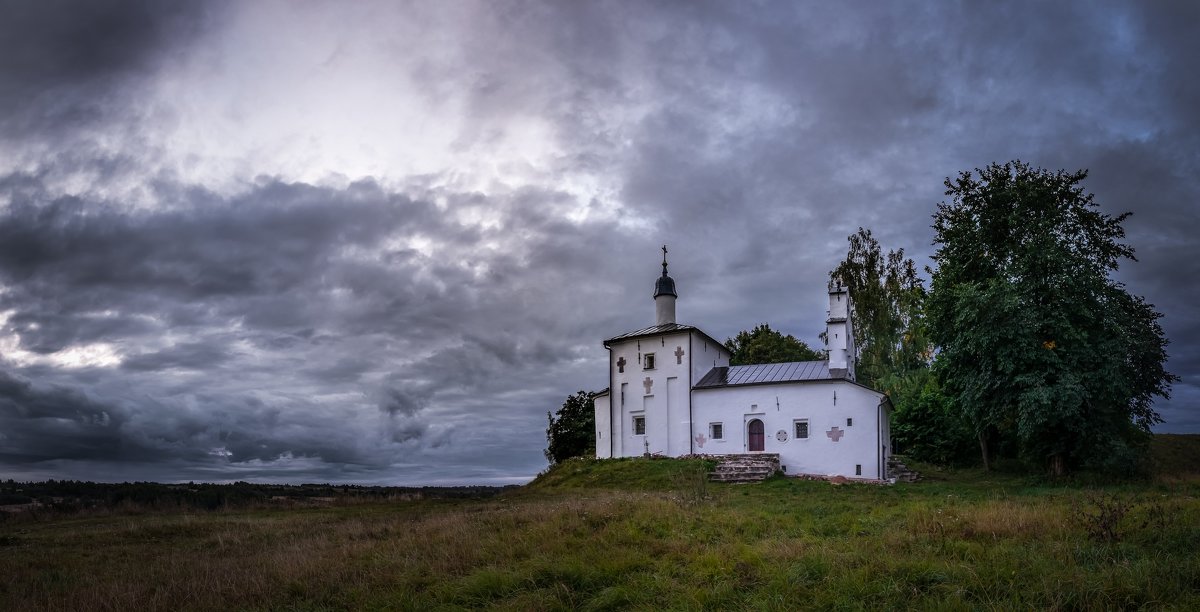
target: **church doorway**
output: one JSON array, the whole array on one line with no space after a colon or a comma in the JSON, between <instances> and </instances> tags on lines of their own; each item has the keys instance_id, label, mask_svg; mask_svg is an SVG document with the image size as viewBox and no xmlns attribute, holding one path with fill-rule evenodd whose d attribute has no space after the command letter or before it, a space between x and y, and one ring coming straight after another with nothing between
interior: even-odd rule
<instances>
[{"instance_id":1,"label":"church doorway","mask_svg":"<svg viewBox=\"0 0 1200 612\"><path fill-rule=\"evenodd\" d=\"M760 452L764 450L765 436L765 430L763 422L758 419L751 419L748 424L748 450L751 452Z\"/></svg>"}]
</instances>

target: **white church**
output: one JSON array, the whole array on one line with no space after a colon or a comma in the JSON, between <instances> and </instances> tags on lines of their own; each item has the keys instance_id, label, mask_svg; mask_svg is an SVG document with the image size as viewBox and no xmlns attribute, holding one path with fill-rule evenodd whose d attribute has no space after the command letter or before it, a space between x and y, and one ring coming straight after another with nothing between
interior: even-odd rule
<instances>
[{"instance_id":1,"label":"white church","mask_svg":"<svg viewBox=\"0 0 1200 612\"><path fill-rule=\"evenodd\" d=\"M723 344L694 326L677 323L675 316L677 295L674 281L668 274L664 247L663 271L654 288L656 324L604 340L604 346L609 352L609 387L594 398L597 458L627 457L651 454L674 457L696 455L778 454L782 471L789 475L842 476L853 479L885 479L891 449L889 419L891 404L886 395L855 381L851 299L848 290L839 285L830 290L827 324L827 360L820 361L730 366L730 354Z\"/></svg>"}]
</instances>

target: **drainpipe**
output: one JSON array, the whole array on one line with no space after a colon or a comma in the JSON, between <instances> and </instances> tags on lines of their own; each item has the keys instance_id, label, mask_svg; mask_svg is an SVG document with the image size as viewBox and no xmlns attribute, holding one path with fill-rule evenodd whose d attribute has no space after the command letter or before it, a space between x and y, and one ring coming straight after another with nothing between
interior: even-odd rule
<instances>
[{"instance_id":1,"label":"drainpipe","mask_svg":"<svg viewBox=\"0 0 1200 612\"><path fill-rule=\"evenodd\" d=\"M882 422L884 414L883 403L885 400L881 399L880 403L877 406L877 442L876 446L878 474L880 480L886 480L886 459L883 455L882 446Z\"/></svg>"},{"instance_id":2,"label":"drainpipe","mask_svg":"<svg viewBox=\"0 0 1200 612\"><path fill-rule=\"evenodd\" d=\"M609 458L615 458L615 443L613 437L614 425L614 399L619 391L615 391L613 387L613 372L611 354L611 347L606 344L605 347L610 356L608 370L610 407L609 432L609 439L610 451Z\"/></svg>"},{"instance_id":3,"label":"drainpipe","mask_svg":"<svg viewBox=\"0 0 1200 612\"><path fill-rule=\"evenodd\" d=\"M694 440L695 434L694 430L692 376L692 368L690 367L691 361L695 358L692 352L693 346L693 335L691 331L688 332L689 341L688 358L689 358L688 371L688 392L689 414L689 455L694 454Z\"/></svg>"}]
</instances>

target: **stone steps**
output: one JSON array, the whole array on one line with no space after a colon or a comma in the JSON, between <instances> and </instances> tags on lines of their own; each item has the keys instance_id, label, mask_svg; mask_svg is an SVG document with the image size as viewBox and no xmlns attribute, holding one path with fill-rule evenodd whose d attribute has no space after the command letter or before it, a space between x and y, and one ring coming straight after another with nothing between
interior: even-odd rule
<instances>
[{"instance_id":1,"label":"stone steps","mask_svg":"<svg viewBox=\"0 0 1200 612\"><path fill-rule=\"evenodd\" d=\"M919 473L910 469L905 465L900 457L893 455L888 457L887 466L887 472L889 477L894 479L898 482L903 482L910 483L919 481L921 477Z\"/></svg>"},{"instance_id":2,"label":"stone steps","mask_svg":"<svg viewBox=\"0 0 1200 612\"><path fill-rule=\"evenodd\" d=\"M760 482L771 476L780 470L780 463L778 454L764 454L732 455L727 455L715 457L719 462L714 471L709 473L709 479L714 482L745 483Z\"/></svg>"}]
</instances>

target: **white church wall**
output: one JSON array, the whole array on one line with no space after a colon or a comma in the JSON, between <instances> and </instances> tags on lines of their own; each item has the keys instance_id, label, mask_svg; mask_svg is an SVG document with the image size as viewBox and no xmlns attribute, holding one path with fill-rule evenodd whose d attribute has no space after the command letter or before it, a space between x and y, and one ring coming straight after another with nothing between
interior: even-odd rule
<instances>
[{"instance_id":1,"label":"white church wall","mask_svg":"<svg viewBox=\"0 0 1200 612\"><path fill-rule=\"evenodd\" d=\"M686 454L690 452L689 390L685 378L674 376L667 378L665 387L667 404L667 442L665 454L672 456Z\"/></svg>"},{"instance_id":2,"label":"white church wall","mask_svg":"<svg viewBox=\"0 0 1200 612\"><path fill-rule=\"evenodd\" d=\"M640 451L635 449L634 454L647 452L654 453L664 453L667 449L667 426L668 422L664 413L665 404L663 391L660 387L657 392L641 396L642 410L641 414L646 418L645 432L644 436L639 436L635 442L640 442Z\"/></svg>"},{"instance_id":3,"label":"white church wall","mask_svg":"<svg viewBox=\"0 0 1200 612\"><path fill-rule=\"evenodd\" d=\"M652 336L616 343L610 346L610 364L614 389L612 398L616 422L612 423L612 433L617 443L614 456L638 456L647 452L674 455L687 454L689 439L688 412L688 332ZM635 428L637 418L645 418L645 433L639 434ZM652 368L647 361L648 355L653 357Z\"/></svg>"},{"instance_id":4,"label":"white church wall","mask_svg":"<svg viewBox=\"0 0 1200 612\"><path fill-rule=\"evenodd\" d=\"M612 457L611 424L611 389L609 394L596 397L593 402L595 414L596 436L596 458L608 458Z\"/></svg>"},{"instance_id":5,"label":"white church wall","mask_svg":"<svg viewBox=\"0 0 1200 612\"><path fill-rule=\"evenodd\" d=\"M713 367L724 367L729 365L729 353L721 345L706 339L702 334L691 333L691 344L693 353L691 357L692 379L692 384L697 384Z\"/></svg>"},{"instance_id":6,"label":"white church wall","mask_svg":"<svg viewBox=\"0 0 1200 612\"><path fill-rule=\"evenodd\" d=\"M762 419L764 425L764 453L778 453L786 474L818 474L879 479L882 437L879 420L880 395L854 384L834 381L795 384L753 385L693 391L693 411L698 435L703 433L704 441L696 439L696 452L704 454L749 453L747 425L752 418ZM808 435L807 439L795 439L796 420L808 420ZM710 423L723 423L723 440L710 440ZM857 473L856 466L861 466L861 473Z\"/></svg>"}]
</instances>

